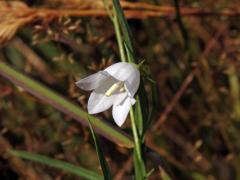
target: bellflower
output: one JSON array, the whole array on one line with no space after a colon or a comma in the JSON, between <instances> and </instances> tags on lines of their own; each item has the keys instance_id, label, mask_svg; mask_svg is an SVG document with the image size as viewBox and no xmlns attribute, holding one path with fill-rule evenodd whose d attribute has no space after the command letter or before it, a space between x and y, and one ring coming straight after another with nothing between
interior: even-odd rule
<instances>
[{"instance_id":1,"label":"bellflower","mask_svg":"<svg viewBox=\"0 0 240 180\"><path fill-rule=\"evenodd\" d=\"M135 104L134 96L139 86L140 80L140 74L138 69L133 65L129 63L123 62L118 63L114 64L103 70L89 76L76 82L76 85L83 90L92 91L88 101L87 109L89 114L94 114L102 112L112 107L112 112L113 118L117 125L120 126L124 123L130 110L131 106Z\"/></svg>"}]
</instances>

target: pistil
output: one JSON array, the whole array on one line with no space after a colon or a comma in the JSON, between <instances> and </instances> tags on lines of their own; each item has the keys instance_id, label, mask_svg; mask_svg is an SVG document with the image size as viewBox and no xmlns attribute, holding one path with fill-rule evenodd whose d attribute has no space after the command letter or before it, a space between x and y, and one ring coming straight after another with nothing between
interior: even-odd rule
<instances>
[{"instance_id":1,"label":"pistil","mask_svg":"<svg viewBox=\"0 0 240 180\"><path fill-rule=\"evenodd\" d=\"M120 91L118 92L122 92L125 91L124 87L124 83L120 81L116 83L115 83L106 91L105 95L109 97L110 96L114 93Z\"/></svg>"}]
</instances>

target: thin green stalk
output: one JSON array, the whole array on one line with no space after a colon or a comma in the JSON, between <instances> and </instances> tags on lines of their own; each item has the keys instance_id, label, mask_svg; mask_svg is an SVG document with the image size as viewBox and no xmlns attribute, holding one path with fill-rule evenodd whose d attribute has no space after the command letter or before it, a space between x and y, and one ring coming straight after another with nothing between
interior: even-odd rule
<instances>
[{"instance_id":1,"label":"thin green stalk","mask_svg":"<svg viewBox=\"0 0 240 180\"><path fill-rule=\"evenodd\" d=\"M113 12L114 16L113 19L113 23L116 35L118 45L120 53L121 61L126 62L126 57L124 49L123 40L122 41L121 31L120 29L118 20L116 10L117 9L113 8Z\"/></svg>"},{"instance_id":2,"label":"thin green stalk","mask_svg":"<svg viewBox=\"0 0 240 180\"><path fill-rule=\"evenodd\" d=\"M125 59L126 55L125 53L123 41L120 28L116 11L115 7L113 7L113 11L114 15L113 22L117 39L118 44L121 58L121 61L125 62L127 60ZM139 138L137 128L135 121L134 113L132 107L130 110L130 116L132 127L132 128L134 139L135 146L138 158L138 159L142 159L141 156L141 141L140 143Z\"/></svg>"},{"instance_id":3,"label":"thin green stalk","mask_svg":"<svg viewBox=\"0 0 240 180\"><path fill-rule=\"evenodd\" d=\"M131 38L130 37L130 31L119 2L118 0L113 0L113 11L114 17L112 18L110 17L112 20L114 27L116 35L118 45L121 58L121 61L135 63L135 57ZM137 125L137 115L135 116L133 109L132 107L130 110L130 117L132 126L132 130L134 138L134 158L135 178L138 179L145 179L147 175L146 176L146 171L145 166L142 155L142 143L143 141L139 135L139 128ZM143 113L140 110L139 113Z\"/></svg>"},{"instance_id":4,"label":"thin green stalk","mask_svg":"<svg viewBox=\"0 0 240 180\"><path fill-rule=\"evenodd\" d=\"M130 36L130 31L128 27L128 25L125 19L124 14L121 8L119 1L115 0L113 0L114 19L116 19L113 21L117 38L119 46L119 50L121 55L121 57L128 57L127 60L129 62L135 62L134 52L131 39ZM130 115L132 130L134 138L134 153L135 161L134 159L135 177L137 179L145 179L146 177L146 171L145 166L142 155L142 148L141 150L142 144L142 140L139 135L139 130L136 121L137 120L134 113L133 108L131 108L130 111ZM122 58L122 62L124 60L125 62L125 58ZM143 112L138 112L141 113Z\"/></svg>"},{"instance_id":5,"label":"thin green stalk","mask_svg":"<svg viewBox=\"0 0 240 180\"><path fill-rule=\"evenodd\" d=\"M133 43L131 33L128 24L124 15L123 8L122 10L121 5L119 1L119 0L112 0L113 6L113 7L115 10L117 18L121 28L122 34L124 40L125 46L126 44L128 51L131 53L128 53L129 57L131 57L132 58L127 60L129 61L135 62L135 55L133 47Z\"/></svg>"},{"instance_id":6,"label":"thin green stalk","mask_svg":"<svg viewBox=\"0 0 240 180\"><path fill-rule=\"evenodd\" d=\"M137 128L135 121L134 113L132 107L130 110L130 117L131 121L132 129L134 140L136 150L138 159L142 159L141 146L141 141L140 143L139 138Z\"/></svg>"}]
</instances>

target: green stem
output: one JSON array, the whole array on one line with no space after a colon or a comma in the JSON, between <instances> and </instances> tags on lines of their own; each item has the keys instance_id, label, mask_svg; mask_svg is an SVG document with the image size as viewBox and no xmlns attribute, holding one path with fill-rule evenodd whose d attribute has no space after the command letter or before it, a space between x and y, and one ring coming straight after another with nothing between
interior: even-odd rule
<instances>
[{"instance_id":1,"label":"green stem","mask_svg":"<svg viewBox=\"0 0 240 180\"><path fill-rule=\"evenodd\" d=\"M130 117L132 126L132 130L134 139L134 142L135 146L138 159L142 159L141 152L141 141L140 143L138 134L137 130L137 127L135 122L134 111L133 113L133 109L131 106L130 113Z\"/></svg>"},{"instance_id":2,"label":"green stem","mask_svg":"<svg viewBox=\"0 0 240 180\"><path fill-rule=\"evenodd\" d=\"M121 58L121 61L125 62L126 60L126 56L124 48L123 41L119 24L117 15L116 10L117 9L113 8L114 18L113 17L113 22L117 39L118 44ZM134 113L132 108L131 106L130 112L130 116L132 127L132 128L134 139L135 146L137 154L138 159L140 160L142 159L141 154L141 142L140 144L137 128L135 121Z\"/></svg>"},{"instance_id":3,"label":"green stem","mask_svg":"<svg viewBox=\"0 0 240 180\"><path fill-rule=\"evenodd\" d=\"M133 50L132 42L130 36L130 32L128 28L128 25L125 18L119 2L118 0L113 0L113 12L114 16L112 19L114 26L115 31L118 45L121 59L121 61L132 63L136 62L135 61L135 58ZM142 141L140 137L139 136L138 128L136 123L136 119L137 120L132 107L131 107L130 111L130 115L132 130L133 135L134 139L134 156L136 160L136 162L134 159L135 175L136 179L145 179L146 177L146 171L144 162L142 156ZM138 66L141 66L141 62L140 65ZM126 42L126 44L123 43Z\"/></svg>"},{"instance_id":4,"label":"green stem","mask_svg":"<svg viewBox=\"0 0 240 180\"><path fill-rule=\"evenodd\" d=\"M121 31L119 25L118 19L117 17L115 8L113 8L114 17L113 18L113 22L116 35L118 45L120 52L121 61L126 62L126 57L124 49L123 42L121 34Z\"/></svg>"}]
</instances>

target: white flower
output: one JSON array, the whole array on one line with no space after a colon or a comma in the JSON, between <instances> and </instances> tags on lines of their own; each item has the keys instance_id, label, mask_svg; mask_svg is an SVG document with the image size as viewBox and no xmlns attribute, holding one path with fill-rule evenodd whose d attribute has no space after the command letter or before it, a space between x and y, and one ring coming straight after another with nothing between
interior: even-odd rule
<instances>
[{"instance_id":1,"label":"white flower","mask_svg":"<svg viewBox=\"0 0 240 180\"><path fill-rule=\"evenodd\" d=\"M112 113L114 120L118 126L121 126L125 121L132 105L134 105L136 101L135 102L134 96L139 86L140 80L140 74L137 68L133 65L129 63L124 62L120 62L110 66L104 70L98 72L76 82L76 85L80 88L88 91L93 90L89 98L88 102L88 106L87 106L89 114L94 114L105 111L113 105Z\"/></svg>"}]
</instances>

